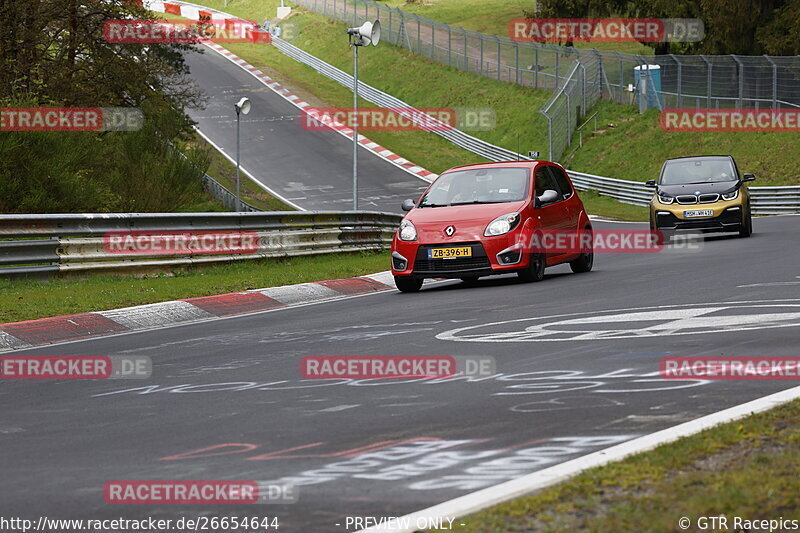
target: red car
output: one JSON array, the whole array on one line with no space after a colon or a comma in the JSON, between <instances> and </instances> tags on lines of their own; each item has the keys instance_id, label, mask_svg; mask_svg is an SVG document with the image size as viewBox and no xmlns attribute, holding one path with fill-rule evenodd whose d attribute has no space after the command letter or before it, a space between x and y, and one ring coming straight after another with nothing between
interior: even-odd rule
<instances>
[{"instance_id":1,"label":"red car","mask_svg":"<svg viewBox=\"0 0 800 533\"><path fill-rule=\"evenodd\" d=\"M591 232L591 222L564 169L556 164L544 161L481 164L457 167L442 173L429 187L416 204L411 200L403 201L403 210L408 211L393 239L392 250L392 270L397 288L403 292L414 292L420 289L424 278L455 278L470 282L484 276L516 272L523 281L538 281L544 278L544 268L568 262L574 272L589 272L594 262L591 238L582 240L580 249L550 255L540 247L531 245L545 232Z\"/></svg>"}]
</instances>

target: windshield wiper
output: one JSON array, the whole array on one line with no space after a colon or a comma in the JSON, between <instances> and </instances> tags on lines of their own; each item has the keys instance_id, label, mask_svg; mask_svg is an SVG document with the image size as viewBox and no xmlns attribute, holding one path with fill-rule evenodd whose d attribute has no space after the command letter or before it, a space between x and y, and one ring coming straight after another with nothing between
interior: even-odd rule
<instances>
[{"instance_id":1,"label":"windshield wiper","mask_svg":"<svg viewBox=\"0 0 800 533\"><path fill-rule=\"evenodd\" d=\"M463 205L484 204L485 204L507 203L509 201L479 201L475 200L477 201L461 202L451 203L450 205L454 206L457 205Z\"/></svg>"},{"instance_id":2,"label":"windshield wiper","mask_svg":"<svg viewBox=\"0 0 800 533\"><path fill-rule=\"evenodd\" d=\"M419 206L420 208L431 207L445 207L451 205L449 204L420 204Z\"/></svg>"}]
</instances>

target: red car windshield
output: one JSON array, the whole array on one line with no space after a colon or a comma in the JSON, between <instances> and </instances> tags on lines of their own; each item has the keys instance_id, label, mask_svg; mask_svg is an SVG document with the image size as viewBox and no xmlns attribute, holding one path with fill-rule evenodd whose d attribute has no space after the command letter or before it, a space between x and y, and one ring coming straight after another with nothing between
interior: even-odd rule
<instances>
[{"instance_id":1,"label":"red car windshield","mask_svg":"<svg viewBox=\"0 0 800 533\"><path fill-rule=\"evenodd\" d=\"M523 200L528 196L529 176L529 169L520 167L503 167L456 171L443 174L437 179L419 203L418 207L439 207L457 205L514 202Z\"/></svg>"}]
</instances>

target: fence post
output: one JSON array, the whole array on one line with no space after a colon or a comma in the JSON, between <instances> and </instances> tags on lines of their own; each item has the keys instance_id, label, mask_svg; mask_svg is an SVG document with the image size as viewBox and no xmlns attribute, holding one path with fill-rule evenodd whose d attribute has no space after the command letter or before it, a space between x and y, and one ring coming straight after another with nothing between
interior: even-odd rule
<instances>
[{"instance_id":1,"label":"fence post","mask_svg":"<svg viewBox=\"0 0 800 533\"><path fill-rule=\"evenodd\" d=\"M554 45L553 47L555 50L555 89L558 89L559 85L559 54L557 48L556 49Z\"/></svg>"},{"instance_id":2,"label":"fence post","mask_svg":"<svg viewBox=\"0 0 800 533\"><path fill-rule=\"evenodd\" d=\"M422 55L421 50L421 25L420 18L419 16L415 16L417 24L418 29L417 34L418 40L417 53L418 55Z\"/></svg>"},{"instance_id":3,"label":"fence post","mask_svg":"<svg viewBox=\"0 0 800 533\"><path fill-rule=\"evenodd\" d=\"M539 47L534 45L535 54L534 77L534 88L538 88L538 83L539 61Z\"/></svg>"},{"instance_id":4,"label":"fence post","mask_svg":"<svg viewBox=\"0 0 800 533\"><path fill-rule=\"evenodd\" d=\"M448 23L447 27L448 31L448 66L451 66L451 62L452 42L452 29L450 25Z\"/></svg>"},{"instance_id":5,"label":"fence post","mask_svg":"<svg viewBox=\"0 0 800 533\"><path fill-rule=\"evenodd\" d=\"M436 24L435 22L431 22L432 37L431 40L431 54L430 58L435 61L435 42Z\"/></svg>"},{"instance_id":6,"label":"fence post","mask_svg":"<svg viewBox=\"0 0 800 533\"><path fill-rule=\"evenodd\" d=\"M597 59L598 63L598 78L599 94L600 94L599 98L602 98L602 81L604 77L603 64L602 60L602 56L597 49L591 48L592 51Z\"/></svg>"},{"instance_id":7,"label":"fence post","mask_svg":"<svg viewBox=\"0 0 800 533\"><path fill-rule=\"evenodd\" d=\"M497 58L497 79L500 80L501 78L501 60L502 56L501 51L501 44L500 40L498 36L495 36L495 37L497 41L497 49L498 53Z\"/></svg>"},{"instance_id":8,"label":"fence post","mask_svg":"<svg viewBox=\"0 0 800 533\"><path fill-rule=\"evenodd\" d=\"M735 55L731 54L731 56L736 63L739 67L739 74L738 101L738 105L740 108L744 107L743 103L744 83L744 65Z\"/></svg>"},{"instance_id":9,"label":"fence post","mask_svg":"<svg viewBox=\"0 0 800 533\"><path fill-rule=\"evenodd\" d=\"M468 73L469 71L468 47L468 41L467 30L462 29L464 32L464 49L465 69Z\"/></svg>"},{"instance_id":10,"label":"fence post","mask_svg":"<svg viewBox=\"0 0 800 533\"><path fill-rule=\"evenodd\" d=\"M567 100L567 146L571 145L571 130L572 132L571 125L571 100L568 90L563 92Z\"/></svg>"},{"instance_id":11,"label":"fence post","mask_svg":"<svg viewBox=\"0 0 800 533\"><path fill-rule=\"evenodd\" d=\"M519 56L519 43L515 43L515 83L518 84L520 83Z\"/></svg>"},{"instance_id":12,"label":"fence post","mask_svg":"<svg viewBox=\"0 0 800 533\"><path fill-rule=\"evenodd\" d=\"M586 113L586 69L583 63L578 62L582 69L582 106L581 113L577 116L580 116Z\"/></svg>"},{"instance_id":13,"label":"fence post","mask_svg":"<svg viewBox=\"0 0 800 533\"><path fill-rule=\"evenodd\" d=\"M669 54L672 59L676 62L677 66L677 84L676 88L677 96L677 107L682 109L682 64L677 57L673 54Z\"/></svg>"},{"instance_id":14,"label":"fence post","mask_svg":"<svg viewBox=\"0 0 800 533\"><path fill-rule=\"evenodd\" d=\"M707 104L707 109L711 108L710 107L711 89L712 67L711 62L707 59L705 55L699 55L703 59L707 66L707 92L706 96Z\"/></svg>"},{"instance_id":15,"label":"fence post","mask_svg":"<svg viewBox=\"0 0 800 533\"><path fill-rule=\"evenodd\" d=\"M479 34L480 48L480 74L483 75L484 71L484 41L483 36Z\"/></svg>"},{"instance_id":16,"label":"fence post","mask_svg":"<svg viewBox=\"0 0 800 533\"><path fill-rule=\"evenodd\" d=\"M773 73L772 86L772 102L773 100L772 106L773 110L777 108L777 65L769 56L765 55L763 56L769 61L772 66Z\"/></svg>"}]
</instances>

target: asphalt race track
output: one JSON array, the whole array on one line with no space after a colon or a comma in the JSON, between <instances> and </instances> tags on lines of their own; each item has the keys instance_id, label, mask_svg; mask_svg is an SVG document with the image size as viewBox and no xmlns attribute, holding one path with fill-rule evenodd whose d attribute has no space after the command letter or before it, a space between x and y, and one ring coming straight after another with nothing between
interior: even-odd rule
<instances>
[{"instance_id":1,"label":"asphalt race track","mask_svg":"<svg viewBox=\"0 0 800 533\"><path fill-rule=\"evenodd\" d=\"M203 54L189 53L187 59L192 78L205 92L208 100L205 110L189 109L188 113L198 124L199 129L233 158L236 153L236 119L234 104L244 95L252 101L252 111L241 119L241 164L265 185L285 198L307 210L352 210L352 141L332 130L312 131L304 129L299 118L301 111L231 61L205 48ZM400 213L400 203L407 198L418 198L427 183L362 148L359 152L359 209Z\"/></svg>"},{"instance_id":2,"label":"asphalt race track","mask_svg":"<svg viewBox=\"0 0 800 533\"><path fill-rule=\"evenodd\" d=\"M155 372L150 380L48 381L3 381L0 466L3 516L66 518L241 516L278 516L282 532L345 532L345 516L399 516L624 441L797 385L792 381L665 381L657 373L663 356L796 356L800 327L800 241L794 216L755 219L753 238L709 237L701 250L597 256L594 272L574 275L564 265L549 270L543 283L520 284L514 276L480 280L473 288L454 280L431 285L416 294L387 292L301 307L28 350L19 354L54 355L149 355ZM208 506L114 506L103 502L104 482L134 479L220 479L275 480L300 486L300 501L292 505ZM302 355L493 355L498 374L478 380L364 381L303 381L299 370Z\"/></svg>"}]
</instances>

